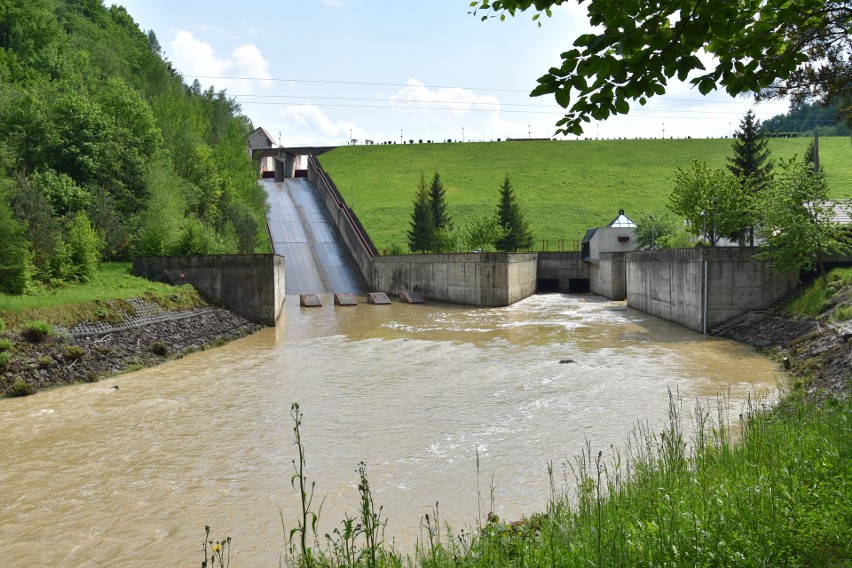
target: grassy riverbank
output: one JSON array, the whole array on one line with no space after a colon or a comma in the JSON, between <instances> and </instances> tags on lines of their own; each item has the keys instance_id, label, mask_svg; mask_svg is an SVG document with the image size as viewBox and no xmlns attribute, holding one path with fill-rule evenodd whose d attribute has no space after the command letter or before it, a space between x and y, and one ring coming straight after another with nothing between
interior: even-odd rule
<instances>
[{"instance_id":1,"label":"grassy riverbank","mask_svg":"<svg viewBox=\"0 0 852 568\"><path fill-rule=\"evenodd\" d=\"M685 412L681 401L672 398L669 426L661 433L639 426L623 450L589 448L572 463L553 465L550 469L553 494L546 511L511 523L490 515L469 531L442 526L437 509L422 519L421 538L414 554L399 554L383 541L383 527L393 527L393 519L382 519L380 503L374 503L364 471L359 483L363 511L343 521L335 531L317 539L307 528L307 555L300 555L300 526L310 527L311 509L293 533L289 566L422 566L426 567L557 566L564 567L613 566L848 566L852 556L852 499L852 407L848 402L832 401L817 405L792 392L771 412L755 404L738 416L728 417L721 408L699 408ZM307 488L311 471L305 470Z\"/></svg>"},{"instance_id":2,"label":"grassy riverbank","mask_svg":"<svg viewBox=\"0 0 852 568\"><path fill-rule=\"evenodd\" d=\"M134 298L145 298L166 308L175 310L192 308L204 304L192 286L177 287L140 278L131 274L131 264L127 262L102 263L89 282L52 289L44 289L28 295L9 295L0 293L0 317L9 328L13 329L29 321L42 320L58 326L68 326L74 323L87 320L94 321L108 319L114 315L106 302Z\"/></svg>"}]
</instances>

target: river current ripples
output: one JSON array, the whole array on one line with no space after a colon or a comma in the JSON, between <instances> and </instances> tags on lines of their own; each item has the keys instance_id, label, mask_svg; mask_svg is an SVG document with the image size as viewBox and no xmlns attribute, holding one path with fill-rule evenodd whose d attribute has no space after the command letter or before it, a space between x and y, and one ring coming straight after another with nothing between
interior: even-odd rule
<instances>
[{"instance_id":1,"label":"river current ripples","mask_svg":"<svg viewBox=\"0 0 852 568\"><path fill-rule=\"evenodd\" d=\"M777 366L745 346L699 334L595 296L540 295L509 307L479 309L437 304L376 306L334 307L330 295L322 308L299 308L298 297L289 297L279 325L221 347L93 384L68 386L19 399L0 400L0 443L4 449L0 475L0 563L5 566L178 566L200 562L204 525L211 525L213 537L231 536L234 558L241 565L276 567L296 518L297 494L290 484L296 452L290 406L297 401L303 411L308 480L316 482L316 506L322 501L321 535L358 511L357 464L365 461L375 501L388 521L385 539L408 551L419 534L421 518L438 504L441 519L466 530L492 508L502 518L512 519L544 509L551 488L546 465L552 461L559 483L564 469L587 444L594 451L623 447L637 423L660 431L667 418L669 391L679 393L688 409L697 398L713 409L721 392L734 417L749 396L772 396L781 377Z\"/></svg>"}]
</instances>

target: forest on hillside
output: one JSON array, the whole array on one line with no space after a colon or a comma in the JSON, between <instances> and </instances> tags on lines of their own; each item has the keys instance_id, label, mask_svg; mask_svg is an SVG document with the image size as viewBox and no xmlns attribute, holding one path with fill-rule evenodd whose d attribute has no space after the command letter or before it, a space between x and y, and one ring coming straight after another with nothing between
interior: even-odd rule
<instances>
[{"instance_id":1,"label":"forest on hillside","mask_svg":"<svg viewBox=\"0 0 852 568\"><path fill-rule=\"evenodd\" d=\"M852 132L850 119L842 104L834 105L824 105L818 102L800 102L792 101L787 113L774 116L762 123L762 127L770 136L811 135L817 130L821 136L849 136Z\"/></svg>"},{"instance_id":2,"label":"forest on hillside","mask_svg":"<svg viewBox=\"0 0 852 568\"><path fill-rule=\"evenodd\" d=\"M268 251L265 224L266 199L247 154L246 138L253 126L224 91L202 90L197 81L189 85L164 57L155 33L142 31L123 7L105 7L101 0L0 0L0 292L17 293L87 279L100 260L125 260L136 254L205 254Z\"/></svg>"}]
</instances>

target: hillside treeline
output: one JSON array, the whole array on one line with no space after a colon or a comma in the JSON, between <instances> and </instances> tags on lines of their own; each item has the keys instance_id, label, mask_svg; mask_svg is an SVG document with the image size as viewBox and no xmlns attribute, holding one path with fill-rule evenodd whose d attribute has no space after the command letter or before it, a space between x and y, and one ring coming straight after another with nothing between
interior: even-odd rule
<instances>
[{"instance_id":1,"label":"hillside treeline","mask_svg":"<svg viewBox=\"0 0 852 568\"><path fill-rule=\"evenodd\" d=\"M846 116L838 105L826 105L816 102L811 103L803 102L791 102L789 110L786 114L776 115L762 123L763 128L770 136L775 135L811 134L818 129L820 136L849 136L852 132L850 128L850 117Z\"/></svg>"},{"instance_id":2,"label":"hillside treeline","mask_svg":"<svg viewBox=\"0 0 852 568\"><path fill-rule=\"evenodd\" d=\"M190 86L163 56L154 32L143 33L123 7L105 7L100 0L0 0L0 292L21 293L30 288L86 279L100 259L122 260L136 254L202 254L248 252L268 249L264 218L266 201L246 152L246 137L253 127L235 102L222 91L202 90L196 81Z\"/></svg>"}]
</instances>

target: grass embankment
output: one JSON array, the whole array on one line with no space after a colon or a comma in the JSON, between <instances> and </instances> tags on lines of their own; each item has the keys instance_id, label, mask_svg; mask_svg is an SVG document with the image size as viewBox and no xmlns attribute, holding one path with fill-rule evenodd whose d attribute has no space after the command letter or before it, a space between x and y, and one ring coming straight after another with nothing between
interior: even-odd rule
<instances>
[{"instance_id":1,"label":"grass embankment","mask_svg":"<svg viewBox=\"0 0 852 568\"><path fill-rule=\"evenodd\" d=\"M190 285L178 287L151 281L130 275L131 263L102 263L89 282L22 296L0 294L0 317L11 330L27 322L41 320L46 321L53 325L67 327L81 321L111 321L120 316L118 311L127 307L120 300L138 297L153 301L167 309L187 309L203 304L197 292Z\"/></svg>"},{"instance_id":2,"label":"grass embankment","mask_svg":"<svg viewBox=\"0 0 852 568\"><path fill-rule=\"evenodd\" d=\"M661 140L534 141L341 147L320 156L319 160L364 225L379 250L390 249L394 244L405 246L415 192L422 172L429 181L436 170L445 185L448 205L455 222L462 223L466 217L495 209L501 183L508 172L519 201L536 239L535 249L557 250L560 239L563 249L575 250L577 242L588 228L604 225L612 220L621 208L635 219L642 215L664 211L677 167L689 167L692 160L705 161L712 168L725 168L731 152L731 139ZM820 156L833 198L852 198L852 145L847 137L820 138ZM770 140L771 157L776 160L803 156L810 141L804 138Z\"/></svg>"},{"instance_id":3,"label":"grass embankment","mask_svg":"<svg viewBox=\"0 0 852 568\"><path fill-rule=\"evenodd\" d=\"M838 268L829 272L825 280L819 278L798 298L788 305L785 311L790 316L819 318L831 322L840 322L852 319L852 268Z\"/></svg>"}]
</instances>

